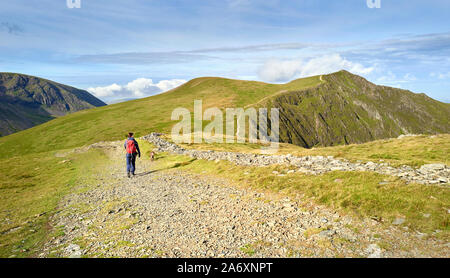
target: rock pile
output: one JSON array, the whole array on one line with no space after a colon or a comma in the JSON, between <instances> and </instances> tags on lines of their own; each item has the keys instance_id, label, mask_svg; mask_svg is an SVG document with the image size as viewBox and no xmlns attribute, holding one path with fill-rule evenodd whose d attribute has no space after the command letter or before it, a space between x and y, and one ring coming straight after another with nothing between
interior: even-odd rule
<instances>
[{"instance_id":1,"label":"rock pile","mask_svg":"<svg viewBox=\"0 0 450 278\"><path fill-rule=\"evenodd\" d=\"M211 150L201 150L185 149L173 143L168 142L162 138L160 133L152 133L141 138L149 141L157 147L158 151L191 156L192 158L210 160L226 160L238 165L255 166L259 167L278 164L291 166L295 166L298 172L315 175L326 173L332 171L370 171L386 175L397 176L409 182L413 182L423 184L435 184L448 185L450 178L450 167L444 164L427 164L417 168L405 165L398 167L393 167L386 163L364 162L351 162L345 159L337 159L332 156L294 156L290 154L284 155L263 155L229 152L219 152Z\"/></svg>"}]
</instances>

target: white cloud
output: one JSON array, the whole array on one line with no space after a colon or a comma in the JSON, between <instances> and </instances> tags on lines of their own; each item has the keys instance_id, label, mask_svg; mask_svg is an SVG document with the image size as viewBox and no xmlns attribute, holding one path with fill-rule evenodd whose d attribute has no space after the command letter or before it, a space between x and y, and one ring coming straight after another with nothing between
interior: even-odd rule
<instances>
[{"instance_id":1,"label":"white cloud","mask_svg":"<svg viewBox=\"0 0 450 278\"><path fill-rule=\"evenodd\" d=\"M107 97L112 96L117 92L121 91L122 89L123 88L119 85L115 83L113 84L108 86L102 87L92 87L87 89L88 91L98 97Z\"/></svg>"},{"instance_id":2,"label":"white cloud","mask_svg":"<svg viewBox=\"0 0 450 278\"><path fill-rule=\"evenodd\" d=\"M147 95L156 93L160 91L162 91L153 83L152 79L140 78L137 79L132 81L127 84L124 88L129 91L132 92L133 95L137 97L141 97Z\"/></svg>"},{"instance_id":3,"label":"white cloud","mask_svg":"<svg viewBox=\"0 0 450 278\"><path fill-rule=\"evenodd\" d=\"M429 75L432 77L437 77L439 79L449 79L450 77L450 72L444 73L437 73L433 72Z\"/></svg>"},{"instance_id":4,"label":"white cloud","mask_svg":"<svg viewBox=\"0 0 450 278\"><path fill-rule=\"evenodd\" d=\"M285 81L290 79L298 75L302 65L301 61L291 60L282 61L278 60L268 60L259 71L258 74L261 79L267 81Z\"/></svg>"},{"instance_id":5,"label":"white cloud","mask_svg":"<svg viewBox=\"0 0 450 278\"><path fill-rule=\"evenodd\" d=\"M186 80L178 79L173 79L171 80L163 80L157 83L156 86L164 92L179 86L186 82Z\"/></svg>"},{"instance_id":6,"label":"white cloud","mask_svg":"<svg viewBox=\"0 0 450 278\"><path fill-rule=\"evenodd\" d=\"M397 76L391 71L386 71L385 74L379 77L378 77L376 81L379 83L391 83L396 82L397 78Z\"/></svg>"},{"instance_id":7,"label":"white cloud","mask_svg":"<svg viewBox=\"0 0 450 278\"><path fill-rule=\"evenodd\" d=\"M406 74L402 77L397 77L392 71L388 71L383 75L381 76L376 79L376 82L380 84L390 85L401 88L400 84L404 83L408 83L414 81L418 80L417 79L413 74L409 73Z\"/></svg>"},{"instance_id":8,"label":"white cloud","mask_svg":"<svg viewBox=\"0 0 450 278\"><path fill-rule=\"evenodd\" d=\"M405 74L403 78L405 81L406 82L414 81L418 79L412 74L408 73L406 74Z\"/></svg>"},{"instance_id":9,"label":"white cloud","mask_svg":"<svg viewBox=\"0 0 450 278\"><path fill-rule=\"evenodd\" d=\"M275 82L286 81L295 78L332 73L344 69L356 74L367 74L373 71L375 67L365 67L361 64L349 61L337 54L332 54L306 60L269 60L259 69L258 74L261 79L266 81Z\"/></svg>"},{"instance_id":10,"label":"white cloud","mask_svg":"<svg viewBox=\"0 0 450 278\"><path fill-rule=\"evenodd\" d=\"M114 84L102 87L91 87L87 89L90 93L98 97L106 99L111 100L123 98L139 98L156 94L172 89L186 82L186 80L178 79L162 80L157 83L153 83L152 79L143 78L139 78L134 80L123 86L119 85L115 83Z\"/></svg>"}]
</instances>

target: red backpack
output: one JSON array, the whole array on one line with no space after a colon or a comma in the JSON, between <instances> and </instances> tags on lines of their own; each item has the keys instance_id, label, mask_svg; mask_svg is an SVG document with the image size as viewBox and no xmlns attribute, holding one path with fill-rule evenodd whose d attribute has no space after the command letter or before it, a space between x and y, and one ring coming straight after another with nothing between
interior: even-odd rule
<instances>
[{"instance_id":1,"label":"red backpack","mask_svg":"<svg viewBox=\"0 0 450 278\"><path fill-rule=\"evenodd\" d=\"M126 145L126 152L130 154L135 153L137 152L136 145L135 146L135 142L132 138L131 140L127 140Z\"/></svg>"}]
</instances>

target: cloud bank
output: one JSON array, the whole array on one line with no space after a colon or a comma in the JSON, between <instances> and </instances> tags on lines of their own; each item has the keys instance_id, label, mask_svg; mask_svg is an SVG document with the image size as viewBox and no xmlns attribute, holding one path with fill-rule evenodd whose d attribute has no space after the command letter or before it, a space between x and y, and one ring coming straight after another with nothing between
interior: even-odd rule
<instances>
[{"instance_id":1,"label":"cloud bank","mask_svg":"<svg viewBox=\"0 0 450 278\"><path fill-rule=\"evenodd\" d=\"M366 67L359 63L352 62L342 57L338 54L331 54L309 59L309 60L296 59L292 60L284 60L272 59L267 61L259 68L258 73L259 78L265 81L272 82L283 82L296 78L331 73L344 69L356 74L362 75L367 74L373 71L375 67Z\"/></svg>"},{"instance_id":2,"label":"cloud bank","mask_svg":"<svg viewBox=\"0 0 450 278\"><path fill-rule=\"evenodd\" d=\"M140 98L153 95L170 90L181 85L186 82L186 80L180 79L162 80L157 83L153 83L152 79L143 78L139 78L132 81L125 85L119 85L115 83L107 86L99 87L91 87L86 90L91 93L97 97L103 100L110 101L119 99Z\"/></svg>"},{"instance_id":3,"label":"cloud bank","mask_svg":"<svg viewBox=\"0 0 450 278\"><path fill-rule=\"evenodd\" d=\"M223 59L219 56L211 56L210 53L221 54L232 54L247 53L266 52L284 50L297 50L309 48L320 49L324 49L332 47L338 47L338 44L324 44L302 43L279 43L275 44L270 44L248 45L233 47L227 47L227 46L211 48L204 48L189 50L185 50L161 52L128 52L107 54L83 55L76 57L74 61L84 63L118 64L170 64L191 63L197 61L214 60Z\"/></svg>"}]
</instances>

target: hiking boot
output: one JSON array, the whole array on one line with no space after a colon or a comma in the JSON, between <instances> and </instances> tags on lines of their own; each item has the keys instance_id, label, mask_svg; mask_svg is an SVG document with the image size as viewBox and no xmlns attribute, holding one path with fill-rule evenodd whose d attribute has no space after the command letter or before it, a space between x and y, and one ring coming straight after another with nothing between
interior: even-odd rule
<instances>
[{"instance_id":1,"label":"hiking boot","mask_svg":"<svg viewBox=\"0 0 450 278\"><path fill-rule=\"evenodd\" d=\"M132 172L132 176L135 176L135 174L136 173Z\"/></svg>"},{"instance_id":2,"label":"hiking boot","mask_svg":"<svg viewBox=\"0 0 450 278\"><path fill-rule=\"evenodd\" d=\"M129 178L131 178L131 176L130 172L127 172L128 179Z\"/></svg>"}]
</instances>

